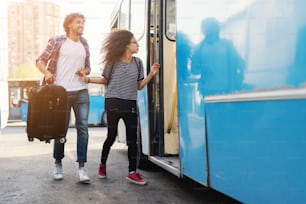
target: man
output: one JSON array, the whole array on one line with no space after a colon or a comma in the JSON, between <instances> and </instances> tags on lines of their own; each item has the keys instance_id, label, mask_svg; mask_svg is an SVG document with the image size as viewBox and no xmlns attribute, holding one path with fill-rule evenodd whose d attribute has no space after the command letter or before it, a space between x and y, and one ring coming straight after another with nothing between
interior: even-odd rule
<instances>
[{"instance_id":1,"label":"man","mask_svg":"<svg viewBox=\"0 0 306 204\"><path fill-rule=\"evenodd\" d=\"M71 107L73 108L76 117L77 139L77 160L79 167L77 171L77 174L81 183L89 183L90 181L85 164L87 161L88 133L88 126L87 126L89 110L89 96L87 86L80 78L81 75L87 75L91 72L89 57L90 56L89 49L87 42L82 36L84 28L85 17L79 13L71 13L65 17L63 25L66 35L62 35L51 37L48 42L48 45L36 61L36 65L40 71L44 74L44 81L48 84L54 83L62 86L66 89L68 99L67 114L70 115ZM58 140L54 140L54 152L53 156L55 160L54 177L55 180L63 180L62 160L64 157L64 143L62 143ZM67 117L66 126L66 133L68 129L69 117Z\"/></svg>"}]
</instances>

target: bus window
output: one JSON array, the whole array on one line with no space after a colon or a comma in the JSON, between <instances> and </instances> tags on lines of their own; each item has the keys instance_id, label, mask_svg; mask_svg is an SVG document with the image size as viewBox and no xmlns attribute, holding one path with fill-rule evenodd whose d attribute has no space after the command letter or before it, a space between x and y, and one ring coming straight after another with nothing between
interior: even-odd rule
<instances>
[{"instance_id":1,"label":"bus window","mask_svg":"<svg viewBox=\"0 0 306 204\"><path fill-rule=\"evenodd\" d=\"M9 110L9 114L8 121L17 121L21 120L22 121L26 121L27 109L28 98L28 94L30 87L34 86L38 86L40 81L39 80L31 79L11 79L8 81L9 93L9 104L10 102Z\"/></svg>"},{"instance_id":2,"label":"bus window","mask_svg":"<svg viewBox=\"0 0 306 204\"><path fill-rule=\"evenodd\" d=\"M125 29L129 29L130 27L129 20L130 22L129 7L130 7L129 0L124 0L121 5L120 9L121 13L120 11L119 24L119 28Z\"/></svg>"},{"instance_id":3,"label":"bus window","mask_svg":"<svg viewBox=\"0 0 306 204\"><path fill-rule=\"evenodd\" d=\"M130 29L131 31L134 35L137 40L138 40L144 36L145 26L145 10L146 12L145 2L142 0L132 0L131 3L131 22L130 20L131 26L130 24L131 28Z\"/></svg>"},{"instance_id":4,"label":"bus window","mask_svg":"<svg viewBox=\"0 0 306 204\"><path fill-rule=\"evenodd\" d=\"M175 0L168 0L170 1L166 1L166 14L165 19L166 17L165 28L165 33L168 39L171 40L175 40L176 36L176 23L175 19L176 13L175 4Z\"/></svg>"}]
</instances>

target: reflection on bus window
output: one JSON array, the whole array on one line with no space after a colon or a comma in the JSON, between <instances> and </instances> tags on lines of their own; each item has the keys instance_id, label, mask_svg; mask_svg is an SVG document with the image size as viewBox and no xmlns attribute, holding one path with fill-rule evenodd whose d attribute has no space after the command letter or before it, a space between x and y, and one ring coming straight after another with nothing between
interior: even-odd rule
<instances>
[{"instance_id":1,"label":"reflection on bus window","mask_svg":"<svg viewBox=\"0 0 306 204\"><path fill-rule=\"evenodd\" d=\"M176 13L175 4L175 0L168 0L170 1L166 1L166 24L165 29L166 27L166 32L165 32L167 37L171 40L175 40L176 36L176 23L175 19Z\"/></svg>"},{"instance_id":2,"label":"reflection on bus window","mask_svg":"<svg viewBox=\"0 0 306 204\"><path fill-rule=\"evenodd\" d=\"M145 15L145 10L146 12L145 3L146 5L145 1L141 0L132 0L131 7L131 14L130 27L131 25L130 29L133 33L135 37L138 41L140 39L144 36L145 28L145 22L146 24Z\"/></svg>"},{"instance_id":3,"label":"reflection on bus window","mask_svg":"<svg viewBox=\"0 0 306 204\"><path fill-rule=\"evenodd\" d=\"M121 6L120 10L121 8L120 18L119 25L121 28L128 29L130 28L129 19L129 0L124 0L121 5Z\"/></svg>"}]
</instances>

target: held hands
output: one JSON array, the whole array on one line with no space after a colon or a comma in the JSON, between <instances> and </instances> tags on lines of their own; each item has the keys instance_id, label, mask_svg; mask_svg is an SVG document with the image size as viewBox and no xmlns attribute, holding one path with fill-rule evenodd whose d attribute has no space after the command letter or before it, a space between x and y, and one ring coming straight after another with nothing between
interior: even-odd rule
<instances>
[{"instance_id":1,"label":"held hands","mask_svg":"<svg viewBox=\"0 0 306 204\"><path fill-rule=\"evenodd\" d=\"M81 77L85 76L86 74L87 76L87 70L83 67L79 69L74 73Z\"/></svg>"},{"instance_id":2,"label":"held hands","mask_svg":"<svg viewBox=\"0 0 306 204\"><path fill-rule=\"evenodd\" d=\"M82 67L82 68L79 69L74 73L79 76L81 80L87 83L87 76L86 78L87 70L86 69Z\"/></svg>"}]
</instances>

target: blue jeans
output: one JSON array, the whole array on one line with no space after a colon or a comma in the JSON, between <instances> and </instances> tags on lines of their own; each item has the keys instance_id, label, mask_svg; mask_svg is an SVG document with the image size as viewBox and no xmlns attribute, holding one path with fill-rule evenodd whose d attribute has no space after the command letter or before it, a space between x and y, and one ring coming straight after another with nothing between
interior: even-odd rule
<instances>
[{"instance_id":1,"label":"blue jeans","mask_svg":"<svg viewBox=\"0 0 306 204\"><path fill-rule=\"evenodd\" d=\"M77 134L77 158L76 162L80 162L83 163L87 162L87 158L88 136L88 126L89 104L89 98L88 89L77 91L67 92L67 111L66 134L69 126L70 114L72 107L75 114ZM54 140L54 149L53 156L56 162L60 162L64 156L64 143L60 143L59 139Z\"/></svg>"}]
</instances>

